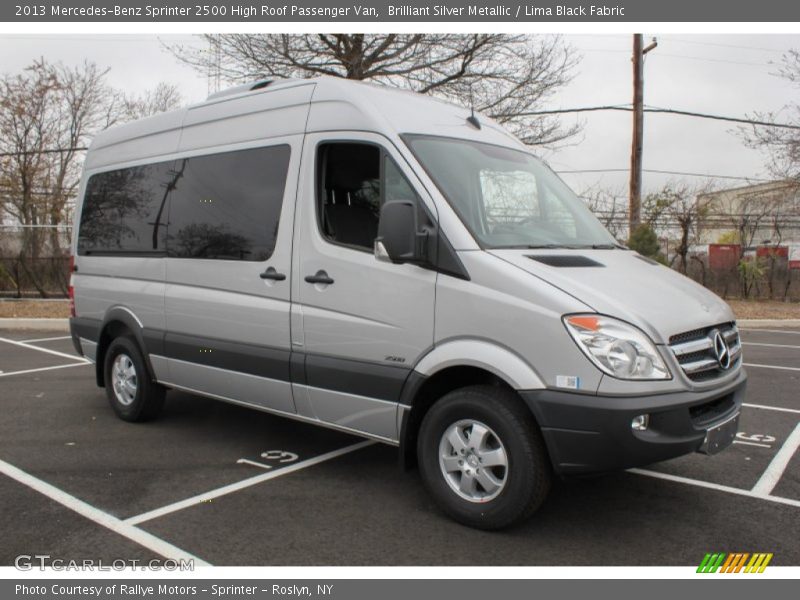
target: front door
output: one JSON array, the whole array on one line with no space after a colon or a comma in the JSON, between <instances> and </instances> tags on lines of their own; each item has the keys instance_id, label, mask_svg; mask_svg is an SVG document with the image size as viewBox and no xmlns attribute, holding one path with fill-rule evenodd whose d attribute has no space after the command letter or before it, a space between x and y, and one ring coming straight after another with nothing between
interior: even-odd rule
<instances>
[{"instance_id":1,"label":"front door","mask_svg":"<svg viewBox=\"0 0 800 600\"><path fill-rule=\"evenodd\" d=\"M305 140L298 204L293 280L294 314L293 350L305 358L294 380L296 408L303 415L390 440L397 439L397 403L404 383L417 359L432 346L436 272L411 264L393 264L375 259L373 251L381 205L388 200L411 200L422 205L421 187L391 144L381 136L356 132L345 134L308 134Z\"/></svg>"}]
</instances>

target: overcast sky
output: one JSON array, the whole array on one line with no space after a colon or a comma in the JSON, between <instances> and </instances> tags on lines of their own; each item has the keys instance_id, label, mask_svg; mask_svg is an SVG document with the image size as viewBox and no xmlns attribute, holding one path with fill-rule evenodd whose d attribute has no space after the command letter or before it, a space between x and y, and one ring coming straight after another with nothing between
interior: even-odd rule
<instances>
[{"instance_id":1,"label":"overcast sky","mask_svg":"<svg viewBox=\"0 0 800 600\"><path fill-rule=\"evenodd\" d=\"M758 111L778 111L788 103L800 101L800 89L773 75L784 51L800 47L799 35L660 35L650 32L645 38L658 37L658 47L647 56L645 67L645 103L649 105L740 117ZM73 65L87 59L111 68L108 83L133 93L155 86L160 80L177 83L187 103L203 100L209 91L207 79L180 63L164 50L162 42L203 45L194 36L153 36L141 34L122 36L30 34L0 37L0 72L17 72L39 56ZM754 178L767 178L764 156L745 147L735 134L735 124L677 116L649 114L645 116L644 168ZM631 35L570 35L563 38L583 57L572 82L548 102L547 109L631 103ZM546 156L555 170L627 169L630 157L631 113L601 112L564 117L568 121L580 120L585 126L578 142ZM628 180L626 172L564 174L564 178L579 192L596 184L625 194ZM699 182L698 178L644 173L645 191L656 189L672 178ZM719 182L734 187L747 182L732 179Z\"/></svg>"}]
</instances>

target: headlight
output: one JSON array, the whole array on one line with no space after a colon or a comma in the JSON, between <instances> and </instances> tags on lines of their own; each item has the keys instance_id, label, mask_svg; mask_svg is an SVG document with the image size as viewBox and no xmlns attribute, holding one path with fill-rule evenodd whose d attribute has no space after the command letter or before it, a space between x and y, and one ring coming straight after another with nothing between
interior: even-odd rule
<instances>
[{"instance_id":1,"label":"headlight","mask_svg":"<svg viewBox=\"0 0 800 600\"><path fill-rule=\"evenodd\" d=\"M601 315L591 314L587 315L568 315L562 318L567 330L590 360L604 372L620 379L651 380L670 379L671 375L652 341L642 331L622 321Z\"/></svg>"}]
</instances>

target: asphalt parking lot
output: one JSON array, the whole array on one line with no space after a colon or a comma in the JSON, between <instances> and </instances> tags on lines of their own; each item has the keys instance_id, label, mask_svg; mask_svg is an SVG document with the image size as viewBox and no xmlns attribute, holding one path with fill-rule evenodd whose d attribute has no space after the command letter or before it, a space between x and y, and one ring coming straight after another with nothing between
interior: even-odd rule
<instances>
[{"instance_id":1,"label":"asphalt parking lot","mask_svg":"<svg viewBox=\"0 0 800 600\"><path fill-rule=\"evenodd\" d=\"M706 552L772 552L772 565L800 565L800 333L798 329L741 331L750 380L738 438L732 447L715 457L693 455L639 469L593 478L558 483L542 509L526 525L496 534L461 527L440 514L424 492L417 473L399 471L396 449L317 427L172 390L160 420L145 424L130 424L117 419L94 381L93 368L78 359L65 333L0 331L0 509L3 515L0 565L12 565L19 554L45 554L64 560L146 560L163 556L194 558L197 565L698 565Z\"/></svg>"}]
</instances>

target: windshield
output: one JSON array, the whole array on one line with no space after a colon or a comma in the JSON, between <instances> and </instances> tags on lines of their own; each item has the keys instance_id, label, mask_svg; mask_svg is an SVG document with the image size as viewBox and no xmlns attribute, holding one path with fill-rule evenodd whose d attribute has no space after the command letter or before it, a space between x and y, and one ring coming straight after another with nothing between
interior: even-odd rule
<instances>
[{"instance_id":1,"label":"windshield","mask_svg":"<svg viewBox=\"0 0 800 600\"><path fill-rule=\"evenodd\" d=\"M485 248L578 247L617 247L616 241L578 197L545 165L528 153L499 146L466 140L406 134L404 139L434 182L471 232Z\"/></svg>"}]
</instances>

